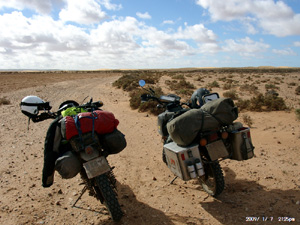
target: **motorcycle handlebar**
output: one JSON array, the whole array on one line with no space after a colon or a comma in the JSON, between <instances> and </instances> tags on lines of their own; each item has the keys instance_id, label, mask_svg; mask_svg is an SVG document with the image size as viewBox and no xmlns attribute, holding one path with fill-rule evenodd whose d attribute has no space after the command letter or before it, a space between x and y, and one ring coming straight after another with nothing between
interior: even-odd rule
<instances>
[{"instance_id":1,"label":"motorcycle handlebar","mask_svg":"<svg viewBox=\"0 0 300 225\"><path fill-rule=\"evenodd\" d=\"M52 119L56 118L57 115L54 113L48 112L46 113L41 113L41 114L37 116L32 118L32 120L34 123L39 122L52 118Z\"/></svg>"},{"instance_id":2,"label":"motorcycle handlebar","mask_svg":"<svg viewBox=\"0 0 300 225\"><path fill-rule=\"evenodd\" d=\"M39 115L35 116L31 118L34 123L43 121L49 119L54 119L59 115L62 113L60 112L64 110L67 108L62 108L55 112L50 112L48 109L48 112L44 112ZM78 106L74 106L77 108L81 108L92 109L92 110L97 109L103 106L103 102L102 101L98 101L94 102L90 101L90 102Z\"/></svg>"}]
</instances>

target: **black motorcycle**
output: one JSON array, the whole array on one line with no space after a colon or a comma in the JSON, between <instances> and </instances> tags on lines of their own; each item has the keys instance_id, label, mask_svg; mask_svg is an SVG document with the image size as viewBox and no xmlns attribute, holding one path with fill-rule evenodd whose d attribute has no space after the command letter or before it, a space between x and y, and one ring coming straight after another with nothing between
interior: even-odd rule
<instances>
[{"instance_id":1,"label":"black motorcycle","mask_svg":"<svg viewBox=\"0 0 300 225\"><path fill-rule=\"evenodd\" d=\"M54 119L59 121L61 127L62 137L60 140L60 149L64 149L64 146L69 146L68 151L63 150L59 157L55 163L55 169L66 179L73 177L79 172L83 181L84 187L80 196L73 205L74 206L84 193L88 190L89 194L99 199L106 207L111 217L114 221L118 221L124 216L117 198L116 179L113 173L112 169L107 160L108 155L117 153L126 147L126 141L123 134L116 129L112 128L110 133L101 132L101 134L97 133L97 121L104 116L109 116L109 119L113 117L111 113L110 114L100 109L103 105L102 101L93 102L92 98L88 103L80 105L74 101L67 101L62 103L57 112L50 112L51 106L46 104L39 106L44 112L31 118L33 122L40 122L49 119ZM69 128L65 128L72 125L77 128L74 132L77 134L67 138ZM84 130L84 123L92 124L90 131Z\"/></svg>"},{"instance_id":2,"label":"black motorcycle","mask_svg":"<svg viewBox=\"0 0 300 225\"><path fill-rule=\"evenodd\" d=\"M170 125L173 121L181 119L183 121L188 119L182 116L199 111L201 109L193 109L194 105L190 101L185 103L181 102L181 98L175 94L164 95L157 97L153 88L144 89L145 81L141 80L139 84L147 93L141 95L141 101L144 102L151 100L158 101L157 107L165 109L164 112L158 115L158 131L162 138L164 144L162 156L162 160L166 163L169 168L175 176L171 183L178 177L185 181L193 179L198 179L204 190L210 195L215 197L221 194L224 189L224 176L219 161L225 159L245 160L253 157L253 148L250 136L250 129L244 127L239 123L225 125L223 123L213 129L207 130L197 129L197 134L188 145L181 145L180 139L176 142L172 138L169 132L171 129ZM219 99L219 95L215 93L203 95L202 101L204 105L209 102ZM186 130L181 131L189 133L186 131L191 128L194 122L197 124L196 120L184 126Z\"/></svg>"}]
</instances>

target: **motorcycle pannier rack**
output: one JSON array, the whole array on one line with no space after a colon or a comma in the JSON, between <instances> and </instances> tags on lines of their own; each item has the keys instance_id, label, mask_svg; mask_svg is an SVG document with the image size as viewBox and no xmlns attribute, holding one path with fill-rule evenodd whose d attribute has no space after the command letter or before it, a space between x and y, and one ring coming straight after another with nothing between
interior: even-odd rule
<instances>
[{"instance_id":1,"label":"motorcycle pannier rack","mask_svg":"<svg viewBox=\"0 0 300 225\"><path fill-rule=\"evenodd\" d=\"M175 142L173 142L164 145L164 149L168 166L173 173L175 175L181 178L182 180L187 181L196 177L193 177L192 173L197 176L197 169L196 164L201 163L201 159L198 147L198 145L192 145L185 147L178 146ZM187 169L191 167L195 170L193 171Z\"/></svg>"},{"instance_id":2,"label":"motorcycle pannier rack","mask_svg":"<svg viewBox=\"0 0 300 225\"><path fill-rule=\"evenodd\" d=\"M254 155L254 147L252 144L252 142L250 132L250 128L246 127L243 127L239 129L231 132L230 134L229 132L229 137L231 142L232 148L232 155L231 159L238 160L238 161L251 159Z\"/></svg>"}]
</instances>

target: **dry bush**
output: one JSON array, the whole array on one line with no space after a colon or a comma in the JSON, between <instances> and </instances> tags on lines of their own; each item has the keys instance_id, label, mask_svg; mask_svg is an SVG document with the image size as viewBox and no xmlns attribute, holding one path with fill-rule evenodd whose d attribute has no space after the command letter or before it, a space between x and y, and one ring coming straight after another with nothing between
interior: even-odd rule
<instances>
[{"instance_id":1,"label":"dry bush","mask_svg":"<svg viewBox=\"0 0 300 225\"><path fill-rule=\"evenodd\" d=\"M9 105L10 103L10 101L4 97L1 97L0 100L0 105Z\"/></svg>"},{"instance_id":2,"label":"dry bush","mask_svg":"<svg viewBox=\"0 0 300 225\"><path fill-rule=\"evenodd\" d=\"M179 80L179 82L175 80L173 81L167 81L165 82L173 92L174 90L176 94L181 95L190 95L192 94L194 89L195 89L195 86L191 83L185 80Z\"/></svg>"},{"instance_id":3,"label":"dry bush","mask_svg":"<svg viewBox=\"0 0 300 225\"><path fill-rule=\"evenodd\" d=\"M272 90L276 89L278 90L281 89L277 86L273 84L265 84L266 91L267 90L274 89Z\"/></svg>"},{"instance_id":4,"label":"dry bush","mask_svg":"<svg viewBox=\"0 0 300 225\"><path fill-rule=\"evenodd\" d=\"M258 94L257 96L253 97L249 100L245 100L239 99L236 104L239 108L241 110L259 111L257 112L265 111L279 111L288 109L283 99L284 98L279 97L275 95L268 95Z\"/></svg>"},{"instance_id":5,"label":"dry bush","mask_svg":"<svg viewBox=\"0 0 300 225\"><path fill-rule=\"evenodd\" d=\"M163 112L163 110L156 107L158 103L155 101L150 101L141 103L141 95L146 93L149 94L149 93L142 89L137 89L137 90L130 92L130 107L133 109L138 109L139 112L149 112L152 114L157 115L162 112ZM160 87L158 88L153 88L152 86L152 88L155 92L157 97L160 97L158 96L163 95L163 93Z\"/></svg>"},{"instance_id":6,"label":"dry bush","mask_svg":"<svg viewBox=\"0 0 300 225\"><path fill-rule=\"evenodd\" d=\"M258 87L253 84L245 84L241 86L240 85L240 90L243 91L247 91L254 94L255 93L257 93L258 89Z\"/></svg>"},{"instance_id":7,"label":"dry bush","mask_svg":"<svg viewBox=\"0 0 300 225\"><path fill-rule=\"evenodd\" d=\"M253 120L252 119L249 115L245 114L242 116L243 121L247 126L251 128L253 124Z\"/></svg>"},{"instance_id":8,"label":"dry bush","mask_svg":"<svg viewBox=\"0 0 300 225\"><path fill-rule=\"evenodd\" d=\"M225 83L223 86L223 90L230 90L232 88L232 84L230 83Z\"/></svg>"},{"instance_id":9,"label":"dry bush","mask_svg":"<svg viewBox=\"0 0 300 225\"><path fill-rule=\"evenodd\" d=\"M295 91L296 96L297 95L300 95L300 86L298 86Z\"/></svg>"},{"instance_id":10,"label":"dry bush","mask_svg":"<svg viewBox=\"0 0 300 225\"><path fill-rule=\"evenodd\" d=\"M237 100L238 99L238 95L236 91L234 90L229 90L231 91L224 92L223 95L225 97L230 98L234 100Z\"/></svg>"},{"instance_id":11,"label":"dry bush","mask_svg":"<svg viewBox=\"0 0 300 225\"><path fill-rule=\"evenodd\" d=\"M173 76L172 75L172 79L185 80L185 76L181 74L177 74Z\"/></svg>"},{"instance_id":12,"label":"dry bush","mask_svg":"<svg viewBox=\"0 0 300 225\"><path fill-rule=\"evenodd\" d=\"M216 88L220 87L219 83L216 81L214 81L210 83L206 86L209 88L211 88L218 87Z\"/></svg>"},{"instance_id":13,"label":"dry bush","mask_svg":"<svg viewBox=\"0 0 300 225\"><path fill-rule=\"evenodd\" d=\"M300 122L300 109L296 109L295 112L297 118Z\"/></svg>"},{"instance_id":14,"label":"dry bush","mask_svg":"<svg viewBox=\"0 0 300 225\"><path fill-rule=\"evenodd\" d=\"M128 91L129 92L134 90L138 88L139 86L138 81L142 79L146 81L147 84L155 84L158 82L159 78L159 77L156 73L146 72L134 72L136 73L130 72L132 73L126 74L124 75L113 83L113 87L114 86L118 88L122 88L124 91Z\"/></svg>"}]
</instances>

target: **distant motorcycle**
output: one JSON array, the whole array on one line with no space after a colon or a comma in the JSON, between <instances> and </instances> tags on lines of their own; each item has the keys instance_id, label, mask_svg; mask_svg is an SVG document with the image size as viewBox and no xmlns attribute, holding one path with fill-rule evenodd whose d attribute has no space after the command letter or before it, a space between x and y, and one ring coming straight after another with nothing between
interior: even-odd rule
<instances>
[{"instance_id":1,"label":"distant motorcycle","mask_svg":"<svg viewBox=\"0 0 300 225\"><path fill-rule=\"evenodd\" d=\"M243 127L241 123L235 123L225 124L212 114L216 112L215 108L211 109L206 110L202 109L217 102L223 104L231 100L219 98L218 93L210 93L204 89L198 89L193 95L192 101L184 103L181 102L181 98L174 94L159 96L155 96L155 91L151 88L145 89L145 80L140 80L139 85L148 92L141 95L141 101L144 102L151 100L158 101L157 107L166 109L164 112L158 115L158 131L162 138L164 144L163 149L162 158L172 172L175 176L171 183L178 177L185 181L193 179L198 179L205 191L210 195L215 197L221 194L224 189L224 176L219 161L224 159L245 160L249 159L253 157L253 147L250 134L250 128ZM194 102L196 98L202 102L203 106L195 105ZM232 109L236 115L232 120L237 116L237 109L232 107ZM197 93L204 94L200 97ZM209 110L215 112L208 113Z\"/></svg>"},{"instance_id":2,"label":"distant motorcycle","mask_svg":"<svg viewBox=\"0 0 300 225\"><path fill-rule=\"evenodd\" d=\"M74 101L67 101L62 103L57 112L51 112L51 106L46 102L35 96L26 96L21 103L21 111L34 122L40 122L49 119L54 119L58 121L61 131L55 134L55 138L61 134L59 152L59 156L55 162L55 169L66 179L71 178L80 173L82 180L85 185L82 193L73 206L74 206L85 191L88 190L89 194L100 200L107 208L110 215L114 221L119 221L123 215L120 205L117 198L116 185L116 179L107 160L107 155L117 153L126 147L126 141L123 134L116 129L118 122L112 113L100 109L103 104L101 101L93 102L92 99L85 104L80 105ZM68 151L63 149L69 147ZM41 114L38 113L42 110Z\"/></svg>"}]
</instances>

